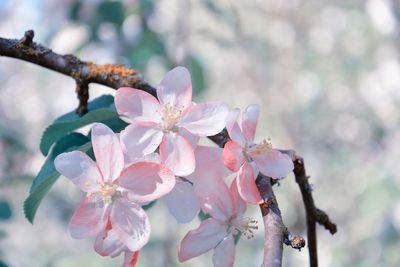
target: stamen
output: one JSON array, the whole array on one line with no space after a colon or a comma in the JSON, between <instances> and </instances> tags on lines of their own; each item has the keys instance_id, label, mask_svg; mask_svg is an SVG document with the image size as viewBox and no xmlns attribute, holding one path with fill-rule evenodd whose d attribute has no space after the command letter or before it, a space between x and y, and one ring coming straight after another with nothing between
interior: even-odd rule
<instances>
[{"instance_id":1,"label":"stamen","mask_svg":"<svg viewBox=\"0 0 400 267\"><path fill-rule=\"evenodd\" d=\"M253 154L262 154L266 152L267 152L272 149L271 139L269 137L267 140L265 139L260 143L251 147L249 147L249 149L252 153Z\"/></svg>"},{"instance_id":2,"label":"stamen","mask_svg":"<svg viewBox=\"0 0 400 267\"><path fill-rule=\"evenodd\" d=\"M241 229L244 236L250 239L254 237L254 233L253 230L258 230L258 221L252 218L248 217L246 218L244 218Z\"/></svg>"},{"instance_id":3,"label":"stamen","mask_svg":"<svg viewBox=\"0 0 400 267\"><path fill-rule=\"evenodd\" d=\"M235 216L232 216L226 223L227 228L227 232L232 234L235 235L240 231L247 239L250 239L254 237L254 231L259 229L258 228L258 221L253 218L249 217L244 217L246 218L241 219Z\"/></svg>"},{"instance_id":4,"label":"stamen","mask_svg":"<svg viewBox=\"0 0 400 267\"><path fill-rule=\"evenodd\" d=\"M114 198L120 195L120 192L117 190L119 185L115 184L99 183L98 186L98 190L95 192L91 192L87 193L87 197L92 199L97 202L97 201L101 201L105 204L110 204L112 203Z\"/></svg>"},{"instance_id":5,"label":"stamen","mask_svg":"<svg viewBox=\"0 0 400 267\"><path fill-rule=\"evenodd\" d=\"M163 124L162 122L162 127L164 131L170 131L174 130L175 125L178 121L180 118L182 114L182 107L176 106L169 103L165 103L162 109L162 118Z\"/></svg>"}]
</instances>

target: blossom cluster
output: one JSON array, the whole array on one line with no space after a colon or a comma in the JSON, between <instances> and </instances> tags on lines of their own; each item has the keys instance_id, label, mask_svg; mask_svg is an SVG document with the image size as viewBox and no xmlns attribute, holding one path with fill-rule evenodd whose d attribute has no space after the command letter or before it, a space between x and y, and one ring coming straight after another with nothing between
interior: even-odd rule
<instances>
[{"instance_id":1,"label":"blossom cluster","mask_svg":"<svg viewBox=\"0 0 400 267\"><path fill-rule=\"evenodd\" d=\"M122 131L116 134L103 123L95 123L91 130L91 140L95 161L83 152L75 151L60 154L54 161L56 169L86 194L71 220L69 227L72 237L80 239L85 238L95 238L94 249L99 255L114 257L125 254L124 267L134 266L138 258L138 253L149 240L151 229L150 219L142 207L158 199L162 199L178 223L187 223L193 220L200 210L209 217L202 221L197 229L189 231L182 240L178 249L178 259L182 262L214 249L213 260L214 266L234 266L235 246L234 238L239 232L250 239L253 235L253 230L257 228L256 220L245 217L246 203L259 204L263 202L254 180L260 172L269 177L276 179L284 178L293 168L293 163L289 157L274 149L268 139L258 143L254 141L260 110L259 105L251 105L241 114L239 109L230 109L224 102L193 103L191 79L188 70L183 67L176 67L167 73L157 88L157 98L141 90L125 87L118 89L115 98L115 105L119 114L131 123ZM225 127L228 131L230 139L223 148L197 145L200 138L219 134ZM234 181L228 186L225 177L235 173Z\"/></svg>"}]
</instances>

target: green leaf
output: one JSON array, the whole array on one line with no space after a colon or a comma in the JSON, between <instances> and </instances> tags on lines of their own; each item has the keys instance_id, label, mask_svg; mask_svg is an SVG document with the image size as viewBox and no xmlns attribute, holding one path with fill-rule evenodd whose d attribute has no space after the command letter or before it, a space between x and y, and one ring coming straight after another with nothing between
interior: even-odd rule
<instances>
[{"instance_id":1,"label":"green leaf","mask_svg":"<svg viewBox=\"0 0 400 267\"><path fill-rule=\"evenodd\" d=\"M12 210L8 201L4 200L0 200L0 221L3 220L7 220L11 218L12 216Z\"/></svg>"},{"instance_id":2,"label":"green leaf","mask_svg":"<svg viewBox=\"0 0 400 267\"><path fill-rule=\"evenodd\" d=\"M119 118L113 118L106 120L102 121L102 123L103 123L109 127L109 128L113 130L114 133L118 133L120 132L124 129L129 125L128 123L124 121Z\"/></svg>"},{"instance_id":3,"label":"green leaf","mask_svg":"<svg viewBox=\"0 0 400 267\"><path fill-rule=\"evenodd\" d=\"M32 223L34 219L35 214L43 198L48 192L53 185L57 180L60 175L55 168L54 164L54 160L56 156L64 152L78 149L84 152L88 152L91 148L91 143L87 137L79 133L71 133L64 137L56 143L41 169L38 174L33 181L28 198L24 201L24 212L27 219Z\"/></svg>"},{"instance_id":4,"label":"green leaf","mask_svg":"<svg viewBox=\"0 0 400 267\"><path fill-rule=\"evenodd\" d=\"M115 109L113 96L109 95L104 95L100 97L95 99L88 104L88 113L81 117L80 117L73 111L66 114L62 116L57 119L47 128L43 134L40 145L40 149L43 155L47 155L49 151L53 144L62 138L69 133L77 129L92 123L97 122L101 122L106 121L113 118L118 118L118 115Z\"/></svg>"},{"instance_id":5,"label":"green leaf","mask_svg":"<svg viewBox=\"0 0 400 267\"><path fill-rule=\"evenodd\" d=\"M0 261L0 267L8 267L8 265L6 265L1 259Z\"/></svg>"}]
</instances>

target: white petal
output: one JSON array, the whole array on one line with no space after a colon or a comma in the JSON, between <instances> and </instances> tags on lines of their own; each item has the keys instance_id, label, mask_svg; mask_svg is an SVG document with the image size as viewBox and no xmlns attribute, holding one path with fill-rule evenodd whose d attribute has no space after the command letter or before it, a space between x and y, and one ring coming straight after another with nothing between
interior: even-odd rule
<instances>
[{"instance_id":1,"label":"white petal","mask_svg":"<svg viewBox=\"0 0 400 267\"><path fill-rule=\"evenodd\" d=\"M119 139L113 131L108 127L104 124L100 123L96 123L92 128L91 137L93 149L96 159L97 164L102 174L104 181L112 181L118 178L120 174L124 167L124 158L122 150Z\"/></svg>"},{"instance_id":2,"label":"white petal","mask_svg":"<svg viewBox=\"0 0 400 267\"><path fill-rule=\"evenodd\" d=\"M192 86L190 74L186 68L182 67L176 67L168 72L163 79L157 89L157 95L159 99L162 104L166 104L168 103L174 106L180 107L184 110L191 105L192 95Z\"/></svg>"},{"instance_id":3,"label":"white petal","mask_svg":"<svg viewBox=\"0 0 400 267\"><path fill-rule=\"evenodd\" d=\"M120 240L132 251L138 251L148 242L150 234L151 229L149 220L147 215L143 209L138 205L122 198L115 201L111 214L111 219L113 227L111 231L113 231L118 238Z\"/></svg>"},{"instance_id":4,"label":"white petal","mask_svg":"<svg viewBox=\"0 0 400 267\"><path fill-rule=\"evenodd\" d=\"M222 102L208 102L190 106L183 116L178 125L181 127L183 127L193 134L201 136L208 136L215 135L222 131L226 125L226 119L229 112L228 108L226 104Z\"/></svg>"},{"instance_id":5,"label":"white petal","mask_svg":"<svg viewBox=\"0 0 400 267\"><path fill-rule=\"evenodd\" d=\"M177 182L173 190L168 194L164 198L167 206L170 213L174 216L178 223L187 223L193 220L194 217L199 213L200 205L196 196L193 189L193 186L188 182L180 181L182 182Z\"/></svg>"},{"instance_id":6,"label":"white petal","mask_svg":"<svg viewBox=\"0 0 400 267\"><path fill-rule=\"evenodd\" d=\"M88 156L84 153L80 151L73 151L69 152L63 153L57 156L54 161L55 167L59 173L68 178L84 192L92 192L97 190L98 184L102 182L102 177L95 162Z\"/></svg>"},{"instance_id":7,"label":"white petal","mask_svg":"<svg viewBox=\"0 0 400 267\"><path fill-rule=\"evenodd\" d=\"M233 236L230 233L224 240L220 242L214 250L213 258L212 258L214 266L215 267L231 267L234 265L235 257L235 245Z\"/></svg>"},{"instance_id":8,"label":"white petal","mask_svg":"<svg viewBox=\"0 0 400 267\"><path fill-rule=\"evenodd\" d=\"M178 252L178 258L181 263L192 258L200 255L216 247L226 235L226 231L225 226L214 219L210 218L203 221L197 229L189 231L185 236L181 242Z\"/></svg>"}]
</instances>

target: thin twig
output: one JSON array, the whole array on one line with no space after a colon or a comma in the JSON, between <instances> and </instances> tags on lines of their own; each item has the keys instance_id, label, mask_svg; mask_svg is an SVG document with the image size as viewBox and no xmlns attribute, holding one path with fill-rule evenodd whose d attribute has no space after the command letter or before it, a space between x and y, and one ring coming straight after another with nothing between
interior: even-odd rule
<instances>
[{"instance_id":1,"label":"thin twig","mask_svg":"<svg viewBox=\"0 0 400 267\"><path fill-rule=\"evenodd\" d=\"M76 112L77 114L82 115L86 113L87 113L88 109L87 107L89 96L89 85L86 80L76 80L76 90L77 96L79 100L79 104L77 109Z\"/></svg>"},{"instance_id":2,"label":"thin twig","mask_svg":"<svg viewBox=\"0 0 400 267\"><path fill-rule=\"evenodd\" d=\"M317 240L316 223L318 223L325 227L332 235L337 232L337 228L336 224L331 221L326 213L315 206L314 200L312 194L312 187L309 182L310 177L306 175L306 172L303 158L299 156L292 150L280 150L281 152L286 154L290 156L294 164L294 171L295 179L300 189L302 196L306 214L307 228L307 238L310 261L310 267L318 267Z\"/></svg>"}]
</instances>

